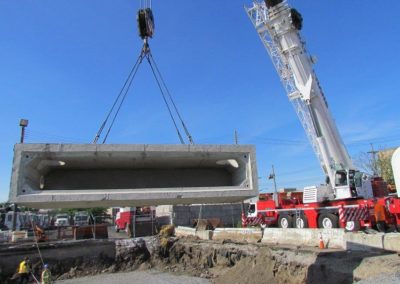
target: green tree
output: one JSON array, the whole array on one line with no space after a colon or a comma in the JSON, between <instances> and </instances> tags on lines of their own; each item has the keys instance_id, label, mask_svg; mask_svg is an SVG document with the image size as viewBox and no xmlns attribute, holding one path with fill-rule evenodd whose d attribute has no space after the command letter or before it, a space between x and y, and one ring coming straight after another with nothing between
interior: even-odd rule
<instances>
[{"instance_id":1,"label":"green tree","mask_svg":"<svg viewBox=\"0 0 400 284\"><path fill-rule=\"evenodd\" d=\"M379 170L380 176L389 184L394 185L394 179L393 170L391 162L391 160L394 150L392 149L386 149L388 150L381 151L379 152L377 162L377 166Z\"/></svg>"},{"instance_id":2,"label":"green tree","mask_svg":"<svg viewBox=\"0 0 400 284\"><path fill-rule=\"evenodd\" d=\"M107 208L99 207L94 207L96 208L92 208L88 209L88 212L94 216L103 216L107 215Z\"/></svg>"}]
</instances>

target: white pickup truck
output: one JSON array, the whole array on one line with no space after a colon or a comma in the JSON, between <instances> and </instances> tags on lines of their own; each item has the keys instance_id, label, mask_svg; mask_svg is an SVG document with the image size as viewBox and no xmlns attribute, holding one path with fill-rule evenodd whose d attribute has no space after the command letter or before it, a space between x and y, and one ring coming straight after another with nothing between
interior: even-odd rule
<instances>
[{"instance_id":1,"label":"white pickup truck","mask_svg":"<svg viewBox=\"0 0 400 284\"><path fill-rule=\"evenodd\" d=\"M65 214L61 214L63 215L57 215L56 218L55 225L56 227L63 226L68 226L70 225L69 220L69 216Z\"/></svg>"}]
</instances>

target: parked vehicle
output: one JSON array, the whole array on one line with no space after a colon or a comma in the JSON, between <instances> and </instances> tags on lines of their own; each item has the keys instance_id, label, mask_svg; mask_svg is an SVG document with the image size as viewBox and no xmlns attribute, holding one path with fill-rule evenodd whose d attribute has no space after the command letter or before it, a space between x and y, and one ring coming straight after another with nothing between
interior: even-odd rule
<instances>
[{"instance_id":1,"label":"parked vehicle","mask_svg":"<svg viewBox=\"0 0 400 284\"><path fill-rule=\"evenodd\" d=\"M11 230L13 227L13 225L14 211L10 211L5 214L4 223L3 227L6 229ZM16 216L15 228L17 231L23 229L25 224L24 217L24 213L18 212L17 211Z\"/></svg>"},{"instance_id":2,"label":"parked vehicle","mask_svg":"<svg viewBox=\"0 0 400 284\"><path fill-rule=\"evenodd\" d=\"M66 226L70 226L69 217L68 215L64 214L58 214L60 215L56 215L56 220L54 224L57 227Z\"/></svg>"},{"instance_id":3,"label":"parked vehicle","mask_svg":"<svg viewBox=\"0 0 400 284\"><path fill-rule=\"evenodd\" d=\"M120 211L116 214L115 225L115 229L118 233L121 230L125 230L127 233L129 225L133 222L134 218L136 223L145 222L150 222L154 220L155 222L156 218L155 213L155 208L151 207L128 207L124 208L120 208Z\"/></svg>"},{"instance_id":4,"label":"parked vehicle","mask_svg":"<svg viewBox=\"0 0 400 284\"><path fill-rule=\"evenodd\" d=\"M90 216L89 215L87 212L83 211L84 212L79 212L75 213L74 218L74 225L77 226L82 226L89 225Z\"/></svg>"}]
</instances>

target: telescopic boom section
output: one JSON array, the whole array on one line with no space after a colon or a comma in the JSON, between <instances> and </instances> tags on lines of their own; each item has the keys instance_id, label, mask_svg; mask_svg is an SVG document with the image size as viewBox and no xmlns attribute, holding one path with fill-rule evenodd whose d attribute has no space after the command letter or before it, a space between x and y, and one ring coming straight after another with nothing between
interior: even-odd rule
<instances>
[{"instance_id":1,"label":"telescopic boom section","mask_svg":"<svg viewBox=\"0 0 400 284\"><path fill-rule=\"evenodd\" d=\"M303 126L327 178L328 185L334 193L335 198L349 198L359 196L355 188L351 189L349 178L349 171L354 173L355 169L328 108L327 102L313 68L313 58L306 52L305 44L300 35L303 21L301 14L295 9L291 8L285 0L267 0L262 2L254 1L252 7L246 10L256 29L262 41L267 49L276 68L290 100L293 104ZM336 181L341 172L346 175L347 189L339 193L335 191Z\"/></svg>"}]
</instances>

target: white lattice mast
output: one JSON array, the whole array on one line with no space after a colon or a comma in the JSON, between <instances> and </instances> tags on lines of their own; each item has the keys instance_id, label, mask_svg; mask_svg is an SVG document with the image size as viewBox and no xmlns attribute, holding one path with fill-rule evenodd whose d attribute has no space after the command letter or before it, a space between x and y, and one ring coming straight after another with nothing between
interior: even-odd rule
<instances>
[{"instance_id":1,"label":"white lattice mast","mask_svg":"<svg viewBox=\"0 0 400 284\"><path fill-rule=\"evenodd\" d=\"M290 8L286 1L279 0L261 1L254 1L252 8L245 8L271 58L289 98L293 105L311 143L313 149L320 162L322 168L331 181L335 180L335 171L341 169L346 170L354 168L351 160L343 143L330 112L324 95L312 66L313 62L307 51L299 33L302 23L302 16L294 9Z\"/></svg>"}]
</instances>

